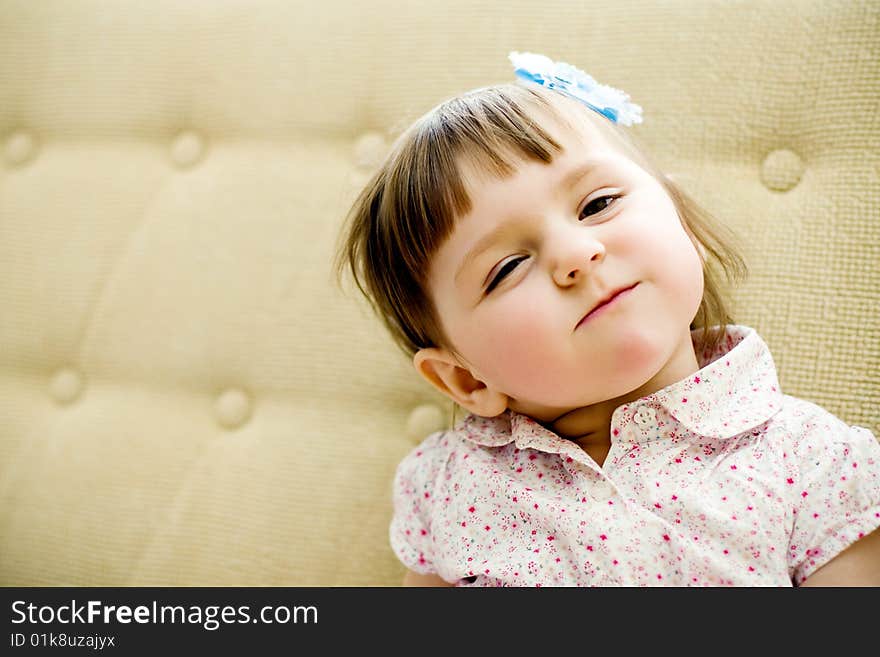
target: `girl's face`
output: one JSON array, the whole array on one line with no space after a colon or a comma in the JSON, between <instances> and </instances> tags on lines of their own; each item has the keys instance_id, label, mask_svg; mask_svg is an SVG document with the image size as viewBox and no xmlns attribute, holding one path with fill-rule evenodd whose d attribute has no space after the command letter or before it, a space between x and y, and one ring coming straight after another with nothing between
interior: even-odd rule
<instances>
[{"instance_id":1,"label":"girl's face","mask_svg":"<svg viewBox=\"0 0 880 657\"><path fill-rule=\"evenodd\" d=\"M694 360L689 326L703 298L702 260L681 223L671 198L654 178L612 146L595 125L585 121L573 131L559 129L552 133L565 149L549 164L525 161L511 177L502 180L471 177L472 210L463 217L432 260L429 273L430 289L445 331L473 377L510 398L509 407L541 420L550 420L567 411L621 396L655 382L657 390L679 379L673 372L689 349L690 363ZM590 314L602 301L623 290L612 302Z\"/></svg>"}]
</instances>

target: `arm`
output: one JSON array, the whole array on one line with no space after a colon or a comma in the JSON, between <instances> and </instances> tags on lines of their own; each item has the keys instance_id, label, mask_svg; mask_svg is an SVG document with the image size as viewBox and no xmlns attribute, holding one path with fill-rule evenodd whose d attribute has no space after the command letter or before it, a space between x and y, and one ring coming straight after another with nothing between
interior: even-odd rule
<instances>
[{"instance_id":1,"label":"arm","mask_svg":"<svg viewBox=\"0 0 880 657\"><path fill-rule=\"evenodd\" d=\"M433 574L422 575L408 569L403 580L403 587L451 587L453 584L448 583L437 575Z\"/></svg>"},{"instance_id":2,"label":"arm","mask_svg":"<svg viewBox=\"0 0 880 657\"><path fill-rule=\"evenodd\" d=\"M880 586L880 528L860 539L820 568L803 582L802 586Z\"/></svg>"}]
</instances>

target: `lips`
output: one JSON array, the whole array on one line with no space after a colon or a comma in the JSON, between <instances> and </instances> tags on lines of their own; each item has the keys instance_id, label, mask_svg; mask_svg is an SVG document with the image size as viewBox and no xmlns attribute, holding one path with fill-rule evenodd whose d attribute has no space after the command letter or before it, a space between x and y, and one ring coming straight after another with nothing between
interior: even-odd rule
<instances>
[{"instance_id":1,"label":"lips","mask_svg":"<svg viewBox=\"0 0 880 657\"><path fill-rule=\"evenodd\" d=\"M617 289L602 299L589 311L581 319L577 324L576 328L580 326L598 311L611 302L619 295L635 288L639 284L637 283L630 286Z\"/></svg>"}]
</instances>

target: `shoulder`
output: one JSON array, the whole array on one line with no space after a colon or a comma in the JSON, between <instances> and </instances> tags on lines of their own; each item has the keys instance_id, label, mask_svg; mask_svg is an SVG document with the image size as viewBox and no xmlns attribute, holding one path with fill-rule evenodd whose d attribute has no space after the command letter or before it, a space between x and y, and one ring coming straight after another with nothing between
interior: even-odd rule
<instances>
[{"instance_id":1,"label":"shoulder","mask_svg":"<svg viewBox=\"0 0 880 657\"><path fill-rule=\"evenodd\" d=\"M448 458L449 431L439 431L429 435L409 452L399 463L396 469L395 480L399 482L404 479L423 478L430 473L434 473L443 467Z\"/></svg>"},{"instance_id":2,"label":"shoulder","mask_svg":"<svg viewBox=\"0 0 880 657\"><path fill-rule=\"evenodd\" d=\"M393 513L389 531L391 545L398 557L410 570L421 574L436 573L443 568L442 541L435 533L435 525L442 514L444 505L440 501L448 497L450 490L454 490L464 470L462 463L481 447L472 443L454 429L431 434L405 456L397 466L392 490Z\"/></svg>"},{"instance_id":3,"label":"shoulder","mask_svg":"<svg viewBox=\"0 0 880 657\"><path fill-rule=\"evenodd\" d=\"M434 482L445 478L460 460L481 449L481 447L471 442L458 429L450 429L430 434L401 460L396 469L395 478L395 488L399 493L403 487L412 491L416 489L428 492Z\"/></svg>"},{"instance_id":4,"label":"shoulder","mask_svg":"<svg viewBox=\"0 0 880 657\"><path fill-rule=\"evenodd\" d=\"M880 443L869 429L856 425L851 425L815 403L785 395L784 416L780 421L785 430L783 435L775 434L780 438L778 447L789 474L792 494L797 494L796 508L811 508L813 519L830 509L836 509L841 521L856 513L871 510L871 516L880 502Z\"/></svg>"},{"instance_id":5,"label":"shoulder","mask_svg":"<svg viewBox=\"0 0 880 657\"><path fill-rule=\"evenodd\" d=\"M792 441L794 450L802 456L816 450L822 451L835 446L845 446L850 445L869 452L876 450L876 455L880 457L880 443L869 429L856 425L851 425L819 405L809 401L788 395L783 395L783 409L774 419L774 424L781 426Z\"/></svg>"},{"instance_id":6,"label":"shoulder","mask_svg":"<svg viewBox=\"0 0 880 657\"><path fill-rule=\"evenodd\" d=\"M437 466L445 462L458 451L469 449L469 441L455 428L435 432L429 435L404 456L397 468L420 468L427 464Z\"/></svg>"},{"instance_id":7,"label":"shoulder","mask_svg":"<svg viewBox=\"0 0 880 657\"><path fill-rule=\"evenodd\" d=\"M788 498L792 504L793 522L790 539L789 563L792 580L800 585L818 569L865 536L875 531L880 523L880 444L869 429L848 423L814 403L786 395L777 428L784 427L784 434L778 434L780 453L786 466Z\"/></svg>"},{"instance_id":8,"label":"shoulder","mask_svg":"<svg viewBox=\"0 0 880 657\"><path fill-rule=\"evenodd\" d=\"M880 443L869 429L856 425L851 425L822 407L810 401L785 395L783 407L774 422L783 452L787 451L804 480L816 482L823 481L828 485L840 486L861 481L880 479Z\"/></svg>"}]
</instances>

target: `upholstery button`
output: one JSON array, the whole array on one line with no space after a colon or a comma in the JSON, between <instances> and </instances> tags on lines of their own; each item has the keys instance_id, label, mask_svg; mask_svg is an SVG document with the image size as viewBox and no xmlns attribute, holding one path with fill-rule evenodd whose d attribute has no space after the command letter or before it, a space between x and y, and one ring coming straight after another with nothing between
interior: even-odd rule
<instances>
[{"instance_id":1,"label":"upholstery button","mask_svg":"<svg viewBox=\"0 0 880 657\"><path fill-rule=\"evenodd\" d=\"M371 169L377 167L386 153L387 149L384 137L379 132L368 132L357 139L354 149L355 160L356 166L365 169Z\"/></svg>"},{"instance_id":2,"label":"upholstery button","mask_svg":"<svg viewBox=\"0 0 880 657\"><path fill-rule=\"evenodd\" d=\"M32 159L36 151L36 142L32 135L22 130L12 132L6 141L4 149L4 157L9 164L16 165L21 165Z\"/></svg>"},{"instance_id":3,"label":"upholstery button","mask_svg":"<svg viewBox=\"0 0 880 657\"><path fill-rule=\"evenodd\" d=\"M191 166L198 162L203 156L205 151L205 140L199 135L192 131L182 131L175 139L171 148L171 158L173 162L182 168Z\"/></svg>"},{"instance_id":4,"label":"upholstery button","mask_svg":"<svg viewBox=\"0 0 880 657\"><path fill-rule=\"evenodd\" d=\"M592 487L591 494L597 501L604 502L612 498L615 493L615 489L612 483L604 479L596 482Z\"/></svg>"},{"instance_id":5,"label":"upholstery button","mask_svg":"<svg viewBox=\"0 0 880 657\"><path fill-rule=\"evenodd\" d=\"M656 424L656 413L653 408L642 406L637 409L633 416L634 421L643 429Z\"/></svg>"},{"instance_id":6,"label":"upholstery button","mask_svg":"<svg viewBox=\"0 0 880 657\"><path fill-rule=\"evenodd\" d=\"M252 404L250 399L244 391L237 389L231 389L224 392L215 402L215 412L220 424L230 429L237 428L250 418L252 411Z\"/></svg>"},{"instance_id":7,"label":"upholstery button","mask_svg":"<svg viewBox=\"0 0 880 657\"><path fill-rule=\"evenodd\" d=\"M82 377L76 370L69 368L65 368L60 370L54 375L50 384L50 394L56 401L62 404L68 404L77 399L80 395L84 386L84 382Z\"/></svg>"},{"instance_id":8,"label":"upholstery button","mask_svg":"<svg viewBox=\"0 0 880 657\"><path fill-rule=\"evenodd\" d=\"M446 428L446 423L444 414L441 408L433 404L424 404L416 407L409 415L406 425L406 435L413 442L419 442L431 434Z\"/></svg>"},{"instance_id":9,"label":"upholstery button","mask_svg":"<svg viewBox=\"0 0 880 657\"><path fill-rule=\"evenodd\" d=\"M761 168L761 178L765 186L770 190L783 192L788 191L797 185L802 178L805 168L804 163L798 155L790 150L784 149L771 151L765 158Z\"/></svg>"}]
</instances>

